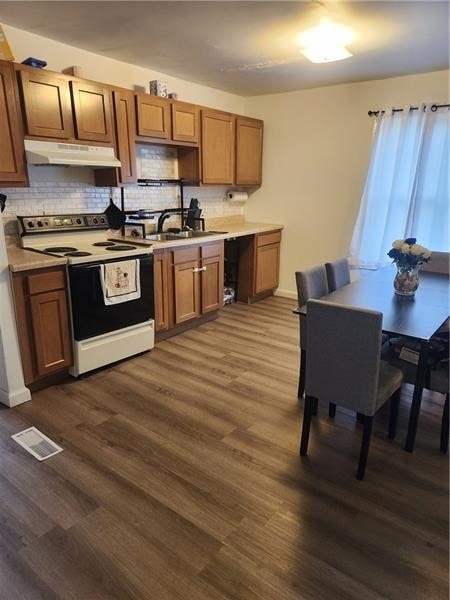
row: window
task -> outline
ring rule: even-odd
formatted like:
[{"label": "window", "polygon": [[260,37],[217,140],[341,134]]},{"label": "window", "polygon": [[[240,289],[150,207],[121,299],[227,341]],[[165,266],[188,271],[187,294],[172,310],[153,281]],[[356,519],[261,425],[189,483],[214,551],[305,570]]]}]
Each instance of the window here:
[{"label": "window", "polygon": [[418,243],[436,251],[449,251],[449,160],[450,112],[447,107],[436,109],[422,106],[417,110],[407,110],[379,114],[377,118],[371,159],[358,217],[351,244],[350,255],[354,265],[364,268],[376,268],[391,261],[386,255],[394,239],[416,237]]}]

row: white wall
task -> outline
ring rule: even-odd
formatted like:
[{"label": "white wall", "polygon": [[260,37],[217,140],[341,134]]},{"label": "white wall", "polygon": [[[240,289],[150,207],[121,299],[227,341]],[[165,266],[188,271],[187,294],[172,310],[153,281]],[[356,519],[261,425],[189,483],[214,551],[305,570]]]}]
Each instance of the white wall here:
[{"label": "white wall", "polygon": [[284,224],[279,293],[296,297],[294,274],[296,270],[346,255],[357,215],[370,155],[373,121],[367,114],[368,110],[388,106],[399,106],[428,102],[448,102],[449,90],[449,70],[417,75],[319,88],[281,94],[246,98],[246,111],[249,115],[263,119],[265,123],[264,136],[263,185],[248,201],[244,211],[247,220]]}]

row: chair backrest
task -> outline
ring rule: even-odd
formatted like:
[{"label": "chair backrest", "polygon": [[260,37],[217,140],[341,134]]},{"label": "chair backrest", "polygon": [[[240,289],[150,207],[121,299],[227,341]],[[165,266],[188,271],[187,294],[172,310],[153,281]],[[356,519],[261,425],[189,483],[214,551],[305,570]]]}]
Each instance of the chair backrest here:
[{"label": "chair backrest", "polygon": [[[329,292],[325,267],[322,264],[303,271],[298,271],[295,273],[296,279],[298,298],[298,303],[299,307],[304,305],[310,299],[315,299],[320,298],[328,294]],[[306,320],[303,315],[300,315],[299,323],[300,329],[300,347],[306,350]]]},{"label": "chair backrest", "polygon": [[330,293],[350,283],[350,272],[348,260],[346,258],[342,258],[334,261],[325,263],[325,266],[328,284],[329,291]]},{"label": "chair backrest", "polygon": [[295,273],[296,279],[298,298],[298,302],[299,306],[303,306],[310,299],[317,299],[327,295],[329,291],[325,267],[323,265],[319,265],[303,271],[298,271]]},{"label": "chair backrest", "polygon": [[450,274],[450,252],[444,252],[432,251],[431,260],[427,263],[423,263],[420,270],[429,272],[438,273]]},{"label": "chair backrest", "polygon": [[332,403],[370,415],[375,413],[380,363],[380,353],[382,326],[382,316],[380,312],[330,303],[319,300],[309,300],[307,304],[307,353],[308,359],[306,365],[306,394],[327,403]]}]

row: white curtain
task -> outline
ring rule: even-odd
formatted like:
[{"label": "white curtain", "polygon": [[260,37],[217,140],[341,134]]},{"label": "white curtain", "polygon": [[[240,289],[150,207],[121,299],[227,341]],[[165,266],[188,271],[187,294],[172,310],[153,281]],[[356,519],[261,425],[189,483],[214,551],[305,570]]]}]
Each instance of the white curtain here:
[{"label": "white curtain", "polygon": [[381,113],[376,120],[372,154],[360,208],[350,248],[350,260],[354,266],[375,269],[391,261],[387,254],[396,238],[417,237],[417,243],[437,251],[449,251],[449,162],[450,112],[446,107],[434,111],[424,105],[413,111],[407,107],[401,112]]}]

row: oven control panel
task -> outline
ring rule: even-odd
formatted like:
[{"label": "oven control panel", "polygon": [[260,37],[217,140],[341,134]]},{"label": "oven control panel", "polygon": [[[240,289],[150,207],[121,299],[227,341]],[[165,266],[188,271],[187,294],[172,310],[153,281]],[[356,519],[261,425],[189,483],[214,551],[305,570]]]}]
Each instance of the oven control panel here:
[{"label": "oven control panel", "polygon": [[108,221],[106,217],[103,213],[98,213],[94,214],[57,215],[21,216],[17,216],[21,235],[41,232],[46,233],[58,231],[73,231],[99,229],[108,229]]}]

